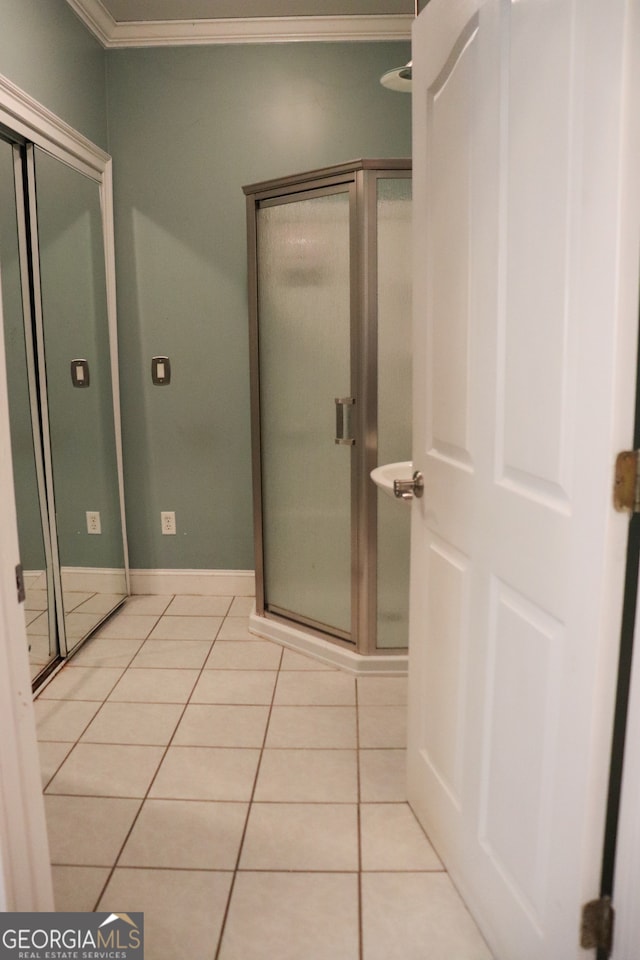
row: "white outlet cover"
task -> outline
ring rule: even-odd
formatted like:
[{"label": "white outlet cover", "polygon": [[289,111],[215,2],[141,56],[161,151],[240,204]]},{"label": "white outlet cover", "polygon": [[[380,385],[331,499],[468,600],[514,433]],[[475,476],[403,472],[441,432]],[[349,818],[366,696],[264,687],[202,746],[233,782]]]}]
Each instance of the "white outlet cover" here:
[{"label": "white outlet cover", "polygon": [[176,529],[175,512],[171,511],[161,511],[161,531],[163,535],[176,535]]},{"label": "white outlet cover", "polygon": [[86,511],[86,518],[87,532],[90,534],[101,534],[101,520],[99,511]]}]

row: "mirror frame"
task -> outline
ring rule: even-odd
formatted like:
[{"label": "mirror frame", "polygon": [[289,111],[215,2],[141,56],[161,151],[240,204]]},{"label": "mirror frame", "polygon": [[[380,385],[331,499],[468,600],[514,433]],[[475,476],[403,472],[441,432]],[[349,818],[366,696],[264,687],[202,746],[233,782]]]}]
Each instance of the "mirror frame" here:
[{"label": "mirror frame", "polygon": [[106,299],[112,384],[116,456],[126,588],[127,594],[131,592],[125,512],[118,359],[113,200],[112,157],[27,94],[5,77],[0,74],[0,124],[8,133],[31,142],[52,156],[95,182],[99,189],[105,262]]}]

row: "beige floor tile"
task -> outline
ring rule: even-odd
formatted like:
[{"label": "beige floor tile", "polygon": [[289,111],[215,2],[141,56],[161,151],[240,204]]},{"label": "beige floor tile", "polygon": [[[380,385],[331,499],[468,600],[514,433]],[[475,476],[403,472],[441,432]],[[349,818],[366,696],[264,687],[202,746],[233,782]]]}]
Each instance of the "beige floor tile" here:
[{"label": "beige floor tile", "polygon": [[168,750],[149,794],[152,798],[247,801],[251,798],[260,751],[252,749],[244,749],[171,746]]},{"label": "beige floor tile", "polygon": [[407,743],[407,706],[361,706],[358,710],[359,744],[361,748],[405,748]]},{"label": "beige floor tile", "polygon": [[335,668],[313,657],[304,655],[292,650],[285,649],[282,661],[281,669],[287,671],[327,671],[334,672]]},{"label": "beige floor tile", "polygon": [[75,747],[47,788],[47,793],[90,796],[143,798],[163,756],[164,748],[155,746],[119,745],[97,743],[79,743]]},{"label": "beige floor tile", "polygon": [[219,960],[329,960],[358,960],[358,901],[357,878],[355,874],[243,872],[238,874],[234,887],[220,953]]},{"label": "beige floor tile", "polygon": [[111,638],[95,636],[88,640],[66,665],[64,669],[69,669],[82,666],[119,667],[127,667],[132,660],[144,641],[141,639]]},{"label": "beige floor tile", "polygon": [[26,589],[25,609],[30,610],[47,610],[48,606],[48,594],[46,589]]},{"label": "beige floor tile", "polygon": [[66,742],[51,742],[43,741],[38,743],[42,783],[43,789],[53,777],[72,748],[72,743]]},{"label": "beige floor tile", "polygon": [[88,635],[97,625],[103,618],[103,614],[72,612],[65,615],[65,627],[67,638],[77,640]]},{"label": "beige floor tile", "polygon": [[109,875],[110,869],[106,867],[66,866],[57,866],[53,865],[52,872],[55,910],[59,912],[93,912],[96,904]]},{"label": "beige floor tile", "polygon": [[362,869],[368,871],[435,871],[444,869],[436,853],[416,819],[408,804],[402,803],[371,804],[366,803],[361,805],[360,818],[362,861]]},{"label": "beige floor tile", "polygon": [[140,639],[146,639],[159,618],[154,615],[131,615],[125,612],[118,612],[98,629],[96,636],[111,638]]},{"label": "beige floor tile", "polygon": [[188,704],[173,741],[173,745],[262,748],[269,715],[269,707],[265,705],[246,705]]},{"label": "beige floor tile", "polygon": [[358,705],[401,705],[407,703],[407,677],[362,677],[357,679],[358,695]]},{"label": "beige floor tile", "polygon": [[34,623],[34,621],[44,616],[42,611],[35,610],[31,611],[25,609],[25,621],[26,627]]},{"label": "beige floor tile", "polygon": [[81,735],[101,706],[100,702],[47,700],[39,697],[34,702],[37,734],[38,740],[45,740],[75,742]]},{"label": "beige floor tile", "polygon": [[[27,631],[29,638],[36,637],[43,637],[48,638],[50,630],[49,623],[49,617],[47,612],[39,613],[29,621]],[[49,659],[48,654],[45,660]]]},{"label": "beige floor tile", "polygon": [[128,669],[110,695],[109,701],[153,702],[160,703],[186,703],[193,689],[199,674],[199,670],[177,669],[151,669]]},{"label": "beige floor tile", "polygon": [[24,572],[24,576],[27,593],[34,589],[45,589],[46,585],[46,572],[39,570],[28,570]]},{"label": "beige floor tile", "polygon": [[81,742],[123,744],[152,745],[163,746],[169,743],[184,709],[183,704],[167,703],[123,703],[110,701],[104,704],[81,738]]},{"label": "beige floor tile", "polygon": [[169,595],[164,596],[158,595],[135,595],[128,597],[122,611],[127,615],[148,615],[152,614],[161,615],[172,601],[173,597]]},{"label": "beige floor tile", "polygon": [[[122,602],[124,598],[122,594],[109,594],[99,593],[88,597],[84,594],[84,601],[79,603],[76,609],[77,612],[88,613],[95,613],[105,615],[115,608],[117,604]],[[65,591],[65,607],[66,609],[67,594]],[[124,607],[122,609],[124,613]]]},{"label": "beige floor tile", "polygon": [[151,633],[149,639],[158,640],[205,640],[214,641],[222,623],[222,617],[206,616],[169,616],[165,614],[159,621]]},{"label": "beige floor tile", "polygon": [[166,615],[175,616],[205,616],[224,617],[227,613],[232,601],[232,597],[205,596],[189,596],[181,595],[174,598],[166,610]]},{"label": "beige floor tile", "polygon": [[358,841],[357,808],[356,804],[284,803],[254,803],[251,808],[240,864],[241,869],[282,871],[358,871]]},{"label": "beige floor tile", "polygon": [[118,866],[159,867],[186,869],[234,870],[236,865],[248,809],[247,803],[182,800],[150,800],[145,802],[119,860]]},{"label": "beige floor tile", "polygon": [[289,802],[339,802],[352,803],[357,801],[357,785],[356,752],[349,750],[279,750],[269,749],[264,751],[254,798],[258,801]]},{"label": "beige floor tile", "polygon": [[113,865],[141,804],[141,800],[114,798],[45,795],[44,800],[52,864],[77,864],[109,867]]},{"label": "beige floor tile", "polygon": [[356,728],[356,708],[349,706],[274,706],[271,711],[266,746],[273,748],[333,748],[350,749],[357,747]]},{"label": "beige floor tile", "polygon": [[490,952],[447,875],[442,873],[366,873],[362,879],[363,960],[441,960],[446,957],[458,960],[491,960]]},{"label": "beige floor tile", "polygon": [[101,911],[144,911],[145,956],[151,960],[207,960],[214,957],[225,912],[232,877],[232,873],[200,871],[116,868],[97,908]]},{"label": "beige floor tile", "polygon": [[179,669],[184,668],[201,669],[211,649],[212,641],[202,640],[146,640],[130,665],[135,668],[158,668]]},{"label": "beige floor tile", "polygon": [[193,703],[262,704],[271,704],[277,676],[276,671],[226,670],[205,670],[201,675],[191,698]]},{"label": "beige floor tile", "polygon": [[278,670],[282,654],[282,647],[268,641],[249,641],[242,643],[231,641],[217,640],[213,647],[205,665],[206,669],[271,670]]},{"label": "beige floor tile", "polygon": [[77,666],[72,669],[63,668],[41,693],[39,699],[76,700],[88,701],[93,700],[103,701],[109,694],[123,674],[123,668],[119,668],[84,666]]},{"label": "beige floor tile", "polygon": [[[76,610],[97,595],[90,592],[79,592],[64,590],[64,608],[66,613]],[[118,600],[114,600],[106,610],[100,612],[108,612],[115,604]],[[95,610],[89,609],[84,612],[96,612]]]},{"label": "beige floor tile", "polygon": [[254,641],[259,638],[249,632],[249,624],[248,617],[232,616],[227,616],[224,621],[218,634],[217,640],[249,640]]},{"label": "beige floor tile", "polygon": [[406,751],[398,749],[368,749],[359,751],[360,773],[360,798],[362,802],[385,802],[406,801]]},{"label": "beige floor tile", "polygon": [[274,705],[355,705],[355,679],[340,672],[292,672],[280,673],[274,700]]},{"label": "beige floor tile", "polygon": [[253,612],[255,605],[255,597],[239,597],[237,596],[233,598],[229,612],[231,616],[248,616]]}]

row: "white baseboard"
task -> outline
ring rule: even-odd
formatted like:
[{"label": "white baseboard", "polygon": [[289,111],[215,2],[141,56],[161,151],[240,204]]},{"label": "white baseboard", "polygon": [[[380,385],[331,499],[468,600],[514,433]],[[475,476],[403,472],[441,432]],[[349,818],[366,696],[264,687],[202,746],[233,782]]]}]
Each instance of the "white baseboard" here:
[{"label": "white baseboard", "polygon": [[321,662],[338,668],[356,676],[402,676],[407,674],[408,658],[407,653],[362,655],[342,646],[309,634],[300,628],[260,616],[253,612],[249,618],[249,629],[252,634],[275,641],[297,652],[313,657]]},{"label": "white baseboard", "polygon": [[167,595],[180,594],[210,596],[255,596],[255,576],[252,570],[146,570],[130,570],[131,591],[133,595]]},{"label": "white baseboard", "polygon": [[126,592],[124,585],[125,581],[125,573],[123,569],[119,568],[61,567],[61,577],[63,591],[70,591],[108,593],[116,594]]}]

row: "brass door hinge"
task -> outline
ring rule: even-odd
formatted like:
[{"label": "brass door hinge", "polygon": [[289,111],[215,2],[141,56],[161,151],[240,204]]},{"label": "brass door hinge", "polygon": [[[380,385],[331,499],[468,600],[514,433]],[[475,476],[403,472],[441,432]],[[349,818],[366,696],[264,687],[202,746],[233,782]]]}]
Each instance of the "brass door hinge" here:
[{"label": "brass door hinge", "polygon": [[26,596],[24,576],[22,563],[15,566],[15,572],[17,596],[18,603],[25,602]]},{"label": "brass door hinge", "polygon": [[620,512],[628,511],[634,513],[640,512],[640,450],[625,451],[618,454],[616,460],[613,501],[615,509]]},{"label": "brass door hinge", "polygon": [[610,897],[604,896],[587,903],[583,906],[581,922],[581,946],[585,949],[596,949],[605,951],[607,956],[610,955],[613,945],[614,910]]}]

